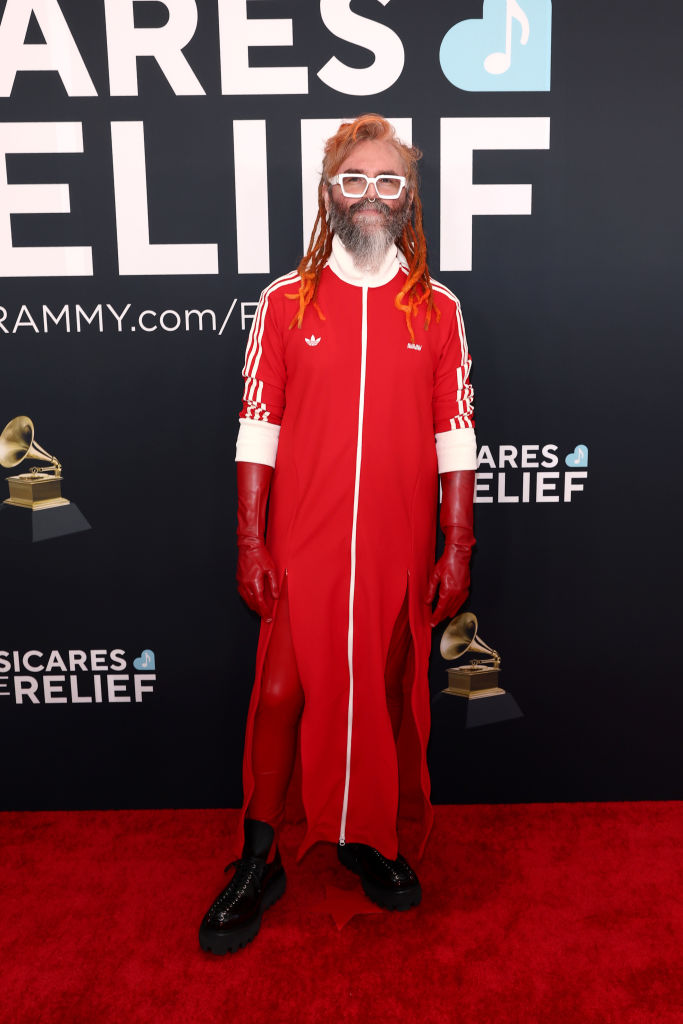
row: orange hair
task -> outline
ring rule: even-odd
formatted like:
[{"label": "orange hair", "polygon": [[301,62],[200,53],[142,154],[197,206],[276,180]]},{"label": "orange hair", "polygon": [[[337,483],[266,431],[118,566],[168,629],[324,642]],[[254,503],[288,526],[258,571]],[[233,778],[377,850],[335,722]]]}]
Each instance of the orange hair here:
[{"label": "orange hair", "polygon": [[290,324],[290,330],[295,324],[301,328],[306,306],[313,305],[321,319],[325,319],[317,300],[321,272],[331,254],[333,235],[329,228],[324,198],[329,182],[355,145],[366,140],[388,141],[394,146],[405,166],[407,190],[412,193],[412,214],[398,242],[408,265],[408,273],[403,286],[395,298],[396,308],[404,312],[411,340],[415,340],[411,319],[421,303],[426,302],[425,329],[429,326],[433,309],[439,320],[440,313],[433,301],[432,287],[426,259],[426,243],[422,223],[422,207],[418,192],[417,164],[423,153],[414,146],[408,146],[399,140],[393,127],[387,120],[376,114],[363,114],[351,122],[342,123],[336,133],[326,141],[320,182],[318,188],[318,211],[307,251],[297,268],[301,282],[298,293],[286,297],[299,299],[299,308]]}]

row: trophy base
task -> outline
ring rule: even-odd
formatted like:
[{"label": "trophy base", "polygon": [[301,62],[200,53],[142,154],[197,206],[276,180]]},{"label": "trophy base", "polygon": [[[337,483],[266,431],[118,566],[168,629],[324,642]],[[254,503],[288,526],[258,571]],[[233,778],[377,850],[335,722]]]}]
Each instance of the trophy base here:
[{"label": "trophy base", "polygon": [[3,504],[21,508],[38,510],[57,507],[70,504],[70,500],[60,497],[56,498],[37,501],[30,500],[24,501],[20,499],[10,498],[4,500]]},{"label": "trophy base", "polygon": [[57,504],[45,503],[32,508],[8,500],[0,504],[0,543],[8,542],[29,544],[91,529],[90,524],[75,504],[62,498]]},{"label": "trophy base", "polygon": [[36,509],[51,508],[69,504],[68,500],[62,497],[61,492],[62,476],[41,472],[33,472],[16,475],[7,479],[10,496],[3,503],[23,508]]},{"label": "trophy base", "polygon": [[503,695],[507,692],[498,686],[480,690],[476,692],[471,692],[465,689],[460,689],[450,686],[441,692],[465,698],[469,700],[474,700],[487,697]]},{"label": "trophy base", "polygon": [[467,664],[460,666],[447,668],[448,688],[444,692],[471,699],[504,694],[505,692],[499,685],[500,669],[490,665]]},{"label": "trophy base", "polygon": [[480,691],[476,694],[465,695],[457,694],[451,689],[446,689],[435,695],[432,701],[432,727],[434,731],[435,720],[443,716],[452,724],[460,728],[472,728],[520,718],[524,716],[513,696],[499,687],[492,692]]}]

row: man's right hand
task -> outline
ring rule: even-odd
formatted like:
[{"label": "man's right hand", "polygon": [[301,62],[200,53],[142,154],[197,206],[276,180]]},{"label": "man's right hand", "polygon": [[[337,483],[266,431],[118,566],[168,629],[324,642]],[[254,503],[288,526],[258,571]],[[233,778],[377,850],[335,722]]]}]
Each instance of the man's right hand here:
[{"label": "man's right hand", "polygon": [[238,541],[237,584],[239,594],[248,606],[268,622],[272,621],[273,605],[279,595],[276,567],[264,543],[256,539],[245,539]]}]

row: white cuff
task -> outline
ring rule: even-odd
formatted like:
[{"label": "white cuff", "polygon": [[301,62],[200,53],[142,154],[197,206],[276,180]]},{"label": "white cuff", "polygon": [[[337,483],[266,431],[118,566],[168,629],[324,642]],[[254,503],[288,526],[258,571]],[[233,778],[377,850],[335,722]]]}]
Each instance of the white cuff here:
[{"label": "white cuff", "polygon": [[463,427],[435,434],[438,469],[439,474],[460,470],[475,470],[477,466],[477,455],[475,431],[473,427]]},{"label": "white cuff", "polygon": [[236,446],[236,461],[258,463],[275,467],[279,436],[280,426],[266,422],[241,419]]}]

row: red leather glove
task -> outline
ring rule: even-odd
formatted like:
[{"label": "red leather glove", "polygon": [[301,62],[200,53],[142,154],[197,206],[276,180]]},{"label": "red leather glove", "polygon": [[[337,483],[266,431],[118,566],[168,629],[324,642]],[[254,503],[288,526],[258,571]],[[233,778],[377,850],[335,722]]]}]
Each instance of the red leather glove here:
[{"label": "red leather glove", "polygon": [[248,606],[268,622],[272,621],[273,603],[279,596],[276,567],[264,543],[266,508],[273,468],[262,464],[239,461],[237,465],[238,517],[237,535],[238,551],[237,574],[238,592]]},{"label": "red leather glove", "polygon": [[475,470],[459,470],[441,475],[442,496],[440,524],[445,537],[444,553],[436,564],[430,576],[425,602],[432,603],[439,587],[438,603],[431,616],[430,625],[434,627],[445,618],[452,618],[463,604],[469,591],[470,579],[469,568],[471,549],[475,542],[473,531],[473,507]]}]

